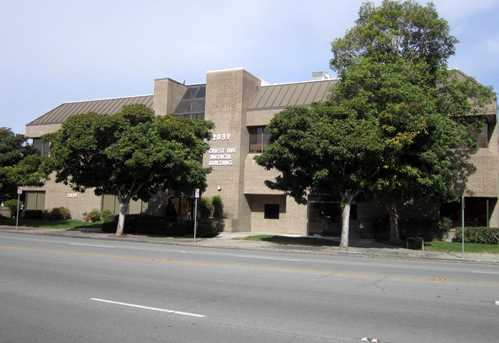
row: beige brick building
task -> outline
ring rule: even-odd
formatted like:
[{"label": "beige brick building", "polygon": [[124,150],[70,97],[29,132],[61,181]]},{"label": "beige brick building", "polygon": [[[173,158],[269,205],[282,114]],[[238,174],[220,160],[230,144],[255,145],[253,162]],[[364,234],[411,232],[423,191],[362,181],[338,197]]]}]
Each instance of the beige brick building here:
[{"label": "beige brick building", "polygon": [[[41,137],[57,130],[65,119],[74,114],[92,111],[99,113],[111,114],[119,111],[123,105],[138,103],[152,107],[157,115],[173,114],[193,118],[204,118],[213,122],[215,126],[209,152],[203,158],[205,165],[212,167],[205,196],[221,195],[226,212],[225,231],[242,231],[284,233],[305,235],[314,233],[333,232],[337,229],[337,220],[334,209],[328,212],[334,215],[324,216],[324,205],[311,201],[306,205],[300,205],[280,192],[271,190],[263,182],[274,177],[276,172],[268,171],[257,165],[254,158],[269,140],[264,128],[274,115],[288,106],[297,105],[306,105],[326,99],[335,80],[322,73],[314,73],[312,80],[293,83],[266,85],[262,80],[243,69],[228,69],[207,72],[205,84],[186,85],[168,78],[154,80],[154,95],[66,103],[59,106],[26,125],[26,133],[42,151],[48,151],[48,147]],[[466,200],[466,220],[469,224],[499,226],[498,187],[498,139],[496,123],[496,107],[495,102],[485,109],[482,116],[486,125],[479,134],[480,150],[472,157],[477,169],[467,185]],[[66,186],[48,181],[44,187],[26,189],[26,207],[48,209],[60,206],[69,208],[74,218],[79,218],[84,211],[104,208],[115,210],[116,204],[112,196],[96,197],[91,189],[84,193],[76,193]],[[352,215],[352,226],[355,232],[371,226],[374,218],[382,216],[382,210],[372,203],[360,203],[354,207]],[[148,206],[140,202],[132,204],[132,212],[146,211],[161,213],[161,201],[156,199]],[[190,201],[184,200],[177,203],[178,211],[190,216]],[[454,216],[459,212],[451,207],[448,211],[450,216]]]}]

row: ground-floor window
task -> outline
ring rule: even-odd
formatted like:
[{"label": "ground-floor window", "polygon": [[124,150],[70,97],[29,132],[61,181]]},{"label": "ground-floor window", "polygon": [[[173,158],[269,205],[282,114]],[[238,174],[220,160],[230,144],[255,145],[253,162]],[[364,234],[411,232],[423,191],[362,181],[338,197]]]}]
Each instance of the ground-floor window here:
[{"label": "ground-floor window", "polygon": [[[324,202],[318,201],[316,202],[311,202],[309,205],[309,221],[318,223],[324,220],[328,221],[332,223],[341,223],[342,210],[339,202]],[[350,213],[350,220],[357,220],[358,216],[357,205],[352,203]]]},{"label": "ground-floor window", "polygon": [[44,210],[45,208],[45,192],[39,191],[26,191],[25,194],[25,209],[28,210]]},{"label": "ground-floor window", "polygon": [[[120,207],[118,199],[115,195],[106,194],[102,196],[101,209],[102,211],[107,210],[116,215],[119,213],[119,207]],[[148,203],[141,200],[131,200],[129,207],[129,214],[136,214],[145,213],[148,207]]]},{"label": "ground-floor window", "polygon": [[279,219],[279,214],[280,208],[279,204],[265,204],[264,207],[264,219]]},{"label": "ground-floor window", "polygon": [[[477,197],[464,197],[464,222],[465,226],[481,226],[490,227],[490,220],[493,210],[496,206],[497,198]],[[442,217],[446,217],[452,220],[453,226],[461,226],[461,216],[462,210],[460,202],[453,202],[445,204],[441,205],[440,216]]]}]

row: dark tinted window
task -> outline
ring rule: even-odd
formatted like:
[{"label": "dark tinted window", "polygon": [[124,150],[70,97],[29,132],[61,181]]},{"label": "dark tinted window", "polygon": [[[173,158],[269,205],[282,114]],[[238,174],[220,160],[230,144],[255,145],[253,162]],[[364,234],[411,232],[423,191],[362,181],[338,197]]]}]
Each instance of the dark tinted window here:
[{"label": "dark tinted window", "polygon": [[265,204],[264,207],[264,218],[267,219],[279,219],[279,204]]},{"label": "dark tinted window", "polygon": [[258,153],[263,152],[265,146],[269,144],[270,140],[270,134],[266,131],[265,126],[257,126],[253,127],[248,127],[249,137],[249,152]]},{"label": "dark tinted window", "polygon": [[[315,202],[310,204],[309,220],[312,222],[319,222],[323,219],[327,219],[329,221],[333,223],[341,223],[342,219],[342,212],[340,204],[336,202]],[[350,215],[350,220],[358,220],[358,212],[356,204],[351,204]]]}]

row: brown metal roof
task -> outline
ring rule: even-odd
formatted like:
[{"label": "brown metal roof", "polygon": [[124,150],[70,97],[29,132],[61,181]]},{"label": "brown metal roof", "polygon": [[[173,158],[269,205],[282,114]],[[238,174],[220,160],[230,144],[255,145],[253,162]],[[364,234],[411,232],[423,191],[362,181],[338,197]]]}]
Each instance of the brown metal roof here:
[{"label": "brown metal roof", "polygon": [[94,112],[104,114],[113,114],[119,112],[124,105],[135,104],[142,104],[152,108],[153,102],[153,95],[147,95],[145,96],[138,96],[118,98],[99,100],[86,101],[67,103],[62,104],[29,123],[27,126],[42,125],[59,124],[71,116],[81,113]]},{"label": "brown metal roof", "polygon": [[261,86],[250,105],[249,110],[265,109],[282,108],[290,106],[294,106],[307,105],[325,100],[328,98],[330,89],[335,80],[320,80],[316,81],[308,81],[297,83],[284,84],[265,86]]}]

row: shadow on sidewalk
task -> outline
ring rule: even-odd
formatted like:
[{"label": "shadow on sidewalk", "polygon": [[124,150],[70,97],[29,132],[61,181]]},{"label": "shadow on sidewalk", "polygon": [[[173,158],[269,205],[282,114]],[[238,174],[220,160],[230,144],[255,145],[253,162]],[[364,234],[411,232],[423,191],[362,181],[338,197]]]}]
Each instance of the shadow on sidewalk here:
[{"label": "shadow on sidewalk", "polygon": [[[285,245],[301,245],[306,246],[329,247],[335,247],[339,246],[340,238],[301,237],[297,237],[273,235],[257,235],[244,238],[244,240],[268,242]],[[388,243],[380,242],[370,239],[355,239],[350,241],[349,247],[368,248],[384,248],[397,249],[402,246],[397,245],[392,245]]]}]

